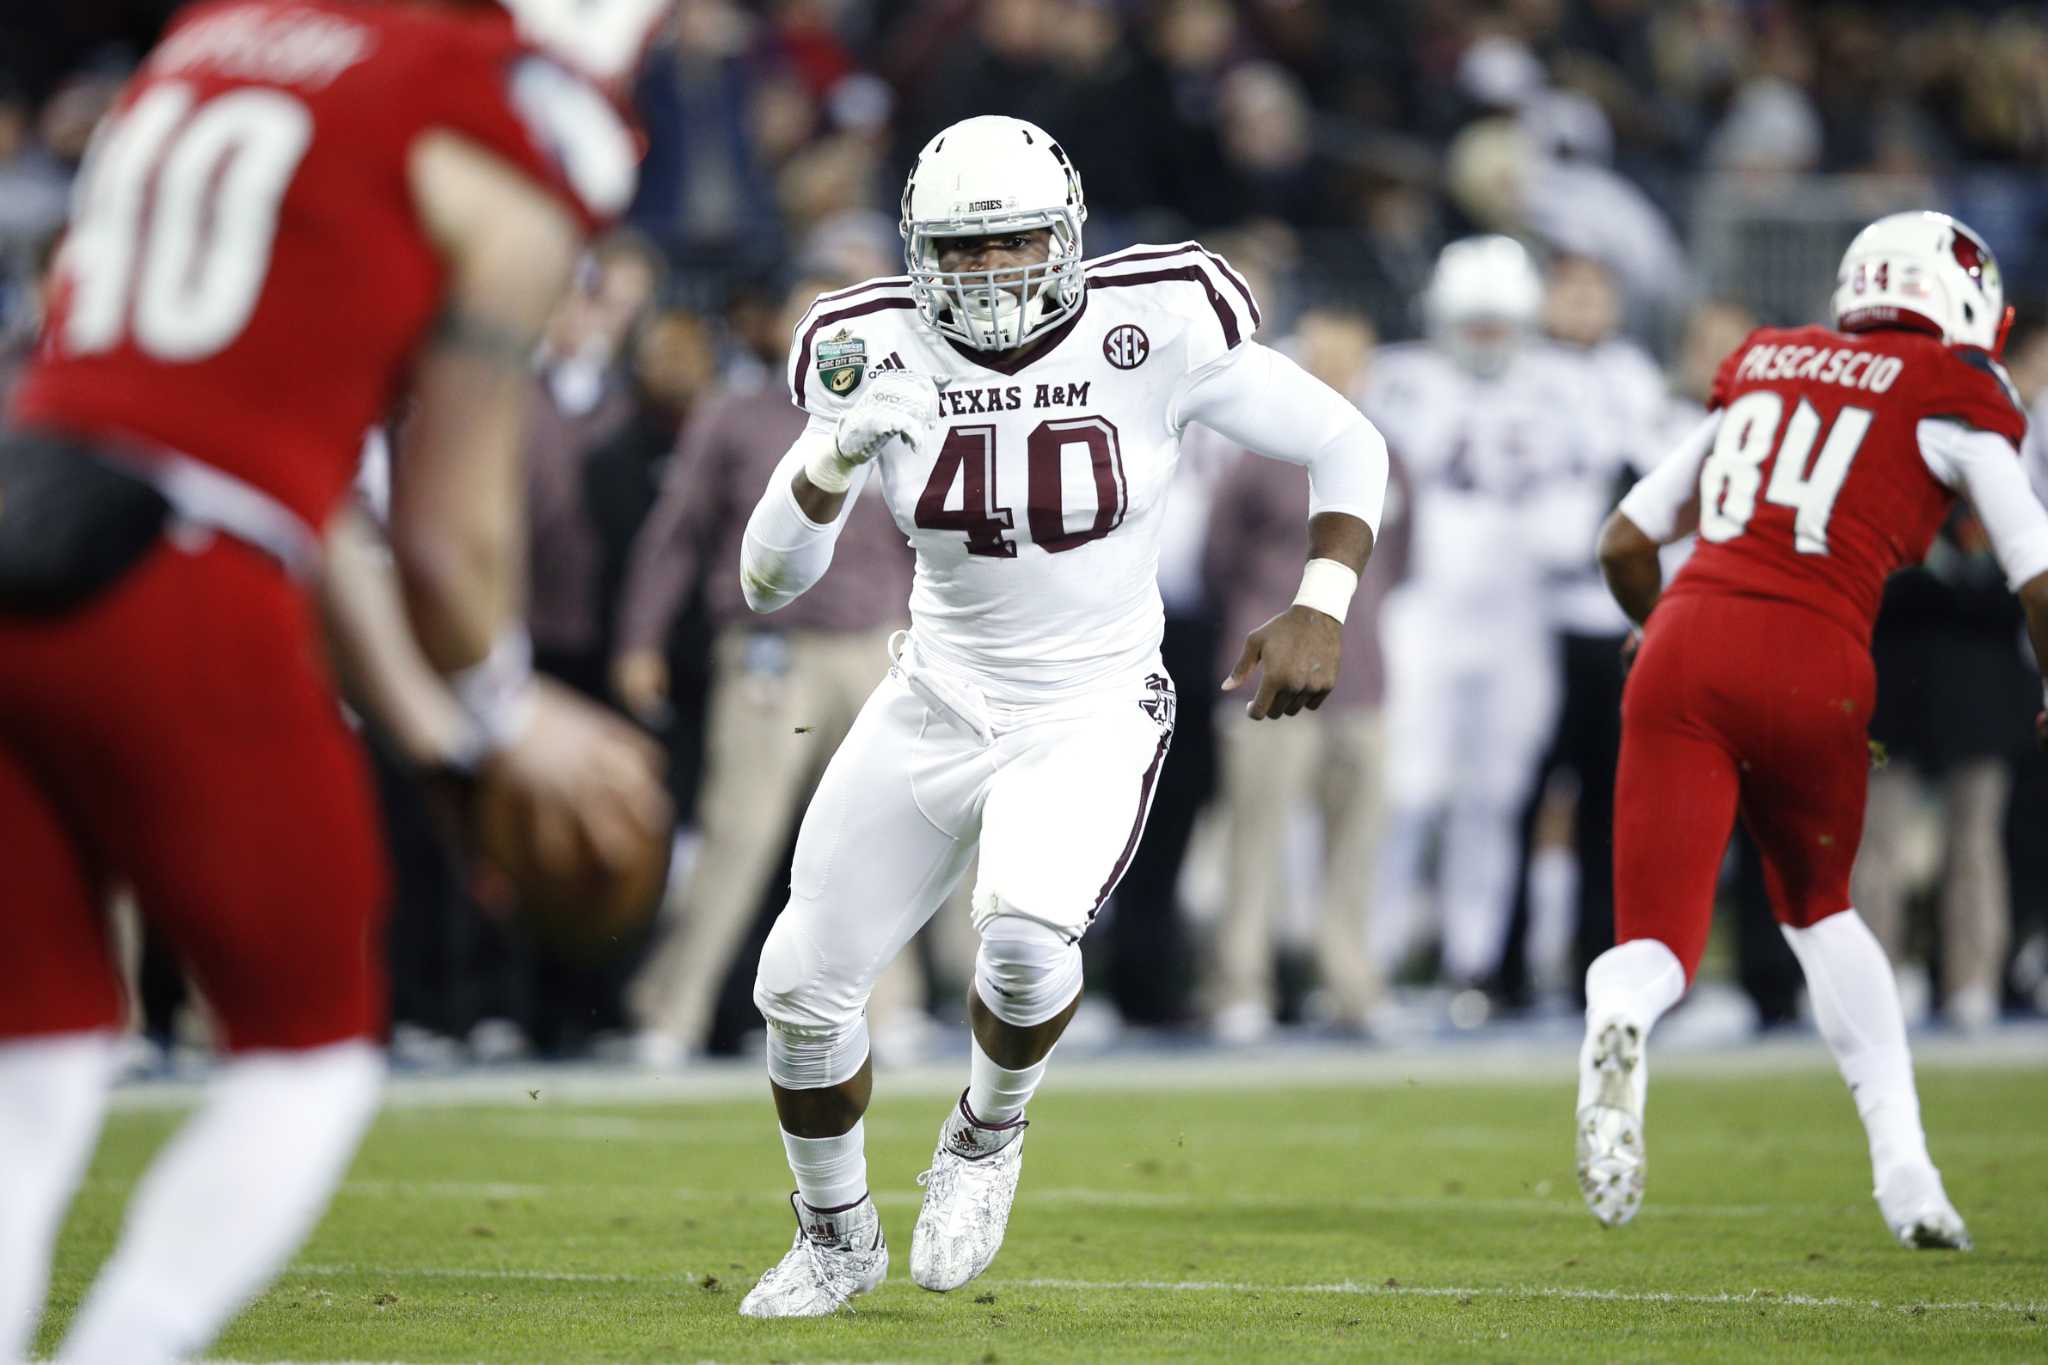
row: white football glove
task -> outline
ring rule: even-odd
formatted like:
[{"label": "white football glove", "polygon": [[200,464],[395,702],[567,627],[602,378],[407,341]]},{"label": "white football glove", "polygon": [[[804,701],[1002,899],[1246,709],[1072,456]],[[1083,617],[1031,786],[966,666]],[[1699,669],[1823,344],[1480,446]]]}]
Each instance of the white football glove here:
[{"label": "white football glove", "polygon": [[807,464],[805,473],[812,485],[827,493],[845,493],[855,469],[878,456],[889,439],[900,438],[915,450],[922,446],[939,424],[938,384],[932,377],[901,370],[886,370],[868,376],[866,388],[838,421],[832,449],[818,452]]}]

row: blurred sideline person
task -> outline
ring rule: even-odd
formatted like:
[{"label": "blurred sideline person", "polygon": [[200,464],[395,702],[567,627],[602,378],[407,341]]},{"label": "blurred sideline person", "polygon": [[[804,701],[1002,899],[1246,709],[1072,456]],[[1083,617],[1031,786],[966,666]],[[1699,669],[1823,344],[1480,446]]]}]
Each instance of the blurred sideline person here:
[{"label": "blurred sideline person", "polygon": [[[1584,409],[1574,427],[1578,437],[1559,466],[1547,472],[1525,511],[1529,522],[1552,544],[1543,592],[1561,670],[1562,690],[1556,724],[1521,816],[1522,870],[1515,876],[1516,919],[1525,952],[1503,966],[1503,994],[1522,998],[1531,984],[1562,988],[1613,942],[1612,820],[1614,771],[1620,748],[1623,643],[1631,628],[1602,585],[1593,550],[1599,527],[1633,477],[1647,470],[1662,451],[1654,446],[1667,401],[1664,377],[1643,349],[1619,334],[1623,305],[1617,283],[1601,263],[1588,256],[1561,255],[1548,262],[1543,329],[1566,357],[1577,361],[1584,372],[1574,398]],[[1568,772],[1573,791],[1571,852],[1566,922],[1552,923],[1556,912],[1535,915],[1531,896],[1537,822],[1547,787]]]},{"label": "blurred sideline person", "polygon": [[[98,1133],[122,1009],[99,892],[121,877],[209,996],[226,1054],[199,1109],[155,1159],[57,1357],[81,1365],[155,1365],[196,1352],[283,1265],[318,1217],[377,1105],[386,996],[381,964],[387,877],[366,765],[322,666],[321,616],[354,687],[416,765],[470,786],[484,846],[533,888],[578,885],[602,908],[658,848],[666,811],[644,747],[626,724],[533,683],[520,621],[520,408],[533,346],[587,232],[623,210],[634,186],[633,140],[595,85],[524,41],[500,8],[253,0],[186,11],[128,85],[85,167],[42,346],[0,438],[0,805],[9,852],[5,951],[21,968],[0,1001],[0,1359],[24,1359],[39,1314],[54,1234]],[[393,487],[394,586],[357,532],[340,522],[362,439],[409,376],[415,409]],[[649,5],[612,14],[611,44],[576,44],[594,79],[624,80],[657,14]],[[561,34],[568,8],[521,2],[526,34]]]},{"label": "blurred sideline person", "polygon": [[[1323,1002],[1319,1021],[1343,1033],[1365,1034],[1386,985],[1366,953],[1365,940],[1381,821],[1383,667],[1378,636],[1383,587],[1400,569],[1399,499],[1391,496],[1374,555],[1380,569],[1362,584],[1343,627],[1344,668],[1324,707],[1275,732],[1259,726],[1232,704],[1222,706],[1216,723],[1221,740],[1221,793],[1229,828],[1227,894],[1211,970],[1212,1028],[1219,1041],[1252,1042],[1274,1028],[1277,932],[1287,903],[1286,857],[1292,823],[1304,803],[1319,816],[1321,849],[1315,959]],[[1240,448],[1229,447],[1230,461],[1213,495],[1204,574],[1220,604],[1224,639],[1241,639],[1298,576],[1298,552],[1289,533],[1308,513],[1307,483]],[[1362,388],[1374,333],[1362,314],[1314,309],[1300,318],[1282,348],[1333,389],[1349,394]],[[1183,447],[1214,436],[1191,432]]]},{"label": "blurred sideline person", "polygon": [[655,251],[627,229],[598,242],[577,272],[577,281],[551,319],[532,389],[526,452],[530,565],[526,612],[538,670],[596,699],[607,696],[606,601],[602,598],[604,553],[586,498],[588,464],[593,452],[617,436],[633,418],[635,397],[627,369],[631,342],[661,287],[664,267]]},{"label": "blurred sideline person", "polygon": [[1937,800],[1940,857],[1934,901],[1942,1015],[1950,1024],[1972,1033],[1990,1027],[2000,1013],[2013,910],[2003,833],[2017,747],[2011,716],[2026,706],[2033,687],[2016,645],[2020,620],[1982,522],[1959,505],[1935,540],[1925,564],[1896,574],[1887,585],[1871,646],[1879,687],[1870,729],[1885,756],[1870,776],[1864,835],[1850,884],[1855,903],[1899,974],[1902,1002],[1909,1023],[1927,1013],[1929,974],[1909,956],[1910,851],[1915,813],[1926,794]]},{"label": "blurred sideline person", "polygon": [[1017,1186],[1028,1105],[1081,998],[1081,939],[1128,867],[1171,741],[1177,695],[1158,658],[1164,618],[1155,575],[1163,507],[1183,429],[1192,422],[1311,470],[1310,556],[1295,603],[1250,634],[1225,690],[1263,674],[1249,714],[1281,717],[1320,705],[1337,682],[1341,625],[1369,552],[1385,489],[1385,444],[1354,406],[1253,337],[1261,319],[1249,289],[1225,262],[1192,242],[1082,258],[1082,181],[1063,148],[1041,128],[1007,117],[976,117],[943,129],[919,154],[903,194],[906,276],[822,296],[802,321],[788,371],[793,401],[811,415],[749,519],[741,565],[748,604],[761,612],[785,607],[825,575],[839,530],[871,477],[917,552],[909,632],[891,639],[888,671],[828,767],[801,823],[788,902],[762,950],[755,997],[769,1024],[767,1063],[799,1221],[791,1249],[744,1297],[741,1313],[761,1317],[827,1316],[883,1281],[889,1257],[867,1178],[862,1120],[873,1092],[864,1011],[875,977],[943,902],[979,851],[971,913],[981,940],[968,1008],[972,1039],[968,1086],[943,1118],[910,1248],[912,1280],[933,1291],[957,1289],[983,1272],[1000,1249]]},{"label": "blurred sideline person", "polygon": [[[720,990],[805,799],[886,668],[887,636],[904,624],[912,559],[880,496],[863,498],[848,516],[836,549],[840,571],[766,621],[749,611],[736,573],[747,510],[805,426],[805,417],[780,386],[714,396],[691,422],[664,477],[663,492],[632,550],[613,671],[622,697],[636,715],[655,720],[668,703],[666,636],[702,573],[715,639],[704,782],[697,808],[702,844],[690,875],[665,910],[666,936],[629,987],[628,1004],[645,1064],[672,1065],[705,1046]],[[822,290],[819,280],[799,282],[789,301],[792,327]]]},{"label": "blurred sideline person", "polygon": [[[1528,506],[1550,477],[1593,439],[1584,432],[1583,371],[1577,363],[1536,338],[1543,284],[1527,252],[1511,238],[1470,238],[1445,247],[1423,302],[1429,340],[1384,348],[1375,357],[1363,407],[1387,438],[1413,489],[1408,573],[1384,603],[1381,631],[1386,658],[1386,830],[1368,945],[1381,971],[1395,970],[1422,928],[1440,927],[1443,975],[1463,992],[1484,989],[1500,966],[1520,860],[1517,822],[1558,711],[1559,671],[1542,589],[1552,548]],[[1436,852],[1435,916],[1425,875],[1433,842]]]},{"label": "blurred sideline person", "polygon": [[[1690,987],[1706,942],[1718,869],[1738,812],[1761,848],[1774,911],[1803,970],[1819,1029],[1849,1087],[1869,1140],[1875,1199],[1888,1230],[1906,1247],[1967,1249],[1971,1242],[1927,1150],[1896,984],[1884,951],[1850,900],[1850,875],[1863,829],[1874,677],[1868,642],[1887,574],[1922,557],[1959,496],[1966,493],[2026,614],[2037,657],[2048,662],[2048,514],[2031,494],[2017,453],[2027,419],[1997,357],[2010,319],[1995,258],[1977,234],[1943,213],[1903,213],[1876,220],[1852,241],[1838,270],[1833,329],[1761,328],[1722,362],[1707,417],[1625,499],[1601,532],[1600,563],[1616,599],[1646,633],[1626,688],[1616,832],[1618,940],[1590,966],[1575,1127],[1579,1181],[1590,1210],[1609,1226],[1632,1219],[1643,1197],[1647,1033]],[[1657,548],[1698,527],[1699,545],[1666,592]]]},{"label": "blurred sideline person", "polygon": [[[635,341],[666,282],[667,265],[652,244],[631,228],[617,228],[595,242],[576,268],[573,285],[549,322],[530,388],[526,449],[528,563],[525,622],[533,643],[535,672],[608,705],[607,662],[612,599],[606,595],[606,547],[588,495],[593,460],[633,424],[640,396],[631,371]],[[526,933],[509,937],[516,1024],[494,1019],[473,1034],[484,1056],[502,1060],[530,1048],[546,1056],[573,1056],[621,1026],[620,993],[632,960],[644,950],[645,936],[622,937],[622,947],[601,961],[582,960]]]}]

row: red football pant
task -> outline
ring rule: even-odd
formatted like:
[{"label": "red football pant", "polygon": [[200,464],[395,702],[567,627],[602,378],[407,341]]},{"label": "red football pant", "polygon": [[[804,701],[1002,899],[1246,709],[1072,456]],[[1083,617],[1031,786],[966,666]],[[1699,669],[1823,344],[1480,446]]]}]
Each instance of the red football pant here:
[{"label": "red football pant", "polygon": [[365,756],[341,717],[329,680],[313,602],[271,560],[238,543],[219,538],[194,554],[163,543],[112,589],[80,611],[46,621],[0,617],[0,958],[11,966],[0,997],[0,1039],[118,1026],[124,1006],[108,943],[104,907],[111,884],[131,884],[147,922],[179,956],[215,1011],[228,1049],[307,1048],[381,1032],[386,1007],[381,935],[389,882]]},{"label": "red football pant", "polygon": [[1773,913],[1784,924],[1802,928],[1850,907],[1849,881],[1863,824],[1869,758],[1867,728],[1875,696],[1875,672],[1865,645],[1828,618],[1802,607],[1760,599],[1681,596],[1658,605],[1625,690],[1615,829],[1617,942],[1655,937],[1677,954],[1691,981],[1707,941],[1719,869],[1737,812],[1762,854]]}]

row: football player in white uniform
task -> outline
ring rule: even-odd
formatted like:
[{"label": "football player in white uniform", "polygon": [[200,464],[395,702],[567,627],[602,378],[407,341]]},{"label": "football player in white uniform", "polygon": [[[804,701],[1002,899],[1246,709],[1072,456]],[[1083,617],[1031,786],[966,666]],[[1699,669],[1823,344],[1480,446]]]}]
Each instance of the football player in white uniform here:
[{"label": "football player in white uniform", "polygon": [[[1613,944],[1612,801],[1620,744],[1623,646],[1631,627],[1600,579],[1593,551],[1600,526],[1631,480],[1652,469],[1666,448],[1658,445],[1670,399],[1666,378],[1648,353],[1620,332],[1623,303],[1617,280],[1605,265],[1587,256],[1559,255],[1546,264],[1544,326],[1557,354],[1576,361],[1581,374],[1570,427],[1581,435],[1560,466],[1547,472],[1525,511],[1526,525],[1542,540],[1547,608],[1559,658],[1562,703],[1521,819],[1522,869],[1517,875],[1516,900],[1529,912],[1524,943],[1528,982],[1542,995],[1579,981],[1592,958]],[[1562,768],[1576,777],[1572,846],[1535,861],[1533,845],[1545,781]],[[1547,880],[1553,894],[1532,896],[1529,884]],[[1545,869],[1541,878],[1526,874],[1534,866]]]},{"label": "football player in white uniform", "polygon": [[1247,286],[1225,262],[1191,242],[1082,259],[1082,184],[1060,146],[1040,128],[1011,118],[976,117],[943,130],[920,153],[902,199],[908,273],[820,298],[798,327],[788,370],[792,396],[812,419],[771,480],[748,525],[741,566],[750,605],[772,612],[824,574],[844,509],[872,477],[917,554],[909,631],[892,642],[888,672],[829,766],[801,825],[789,899],[762,951],[754,999],[768,1021],[768,1070],[797,1194],[793,1249],[744,1298],[743,1315],[824,1316],[883,1281],[888,1255],[867,1181],[861,1122],[872,1088],[864,1010],[874,979],[943,901],[979,848],[971,915],[981,940],[967,1008],[974,1042],[968,1087],[943,1120],[912,1242],[912,1278],[925,1289],[952,1290],[983,1272],[999,1248],[1019,1175],[1026,1107],[1081,993],[1080,939],[1123,873],[1138,842],[1173,727],[1176,694],[1159,661],[1158,536],[1182,429],[1198,421],[1255,450],[1308,468],[1314,491],[1307,564],[1297,600],[1248,638],[1228,688],[1264,669],[1250,714],[1280,717],[1320,705],[1339,668],[1339,625],[1370,551],[1387,480],[1385,445],[1355,406],[1252,337],[1260,318]]},{"label": "football player in white uniform", "polygon": [[1556,549],[1531,507],[1549,481],[1585,443],[1582,368],[1534,336],[1542,303],[1543,283],[1527,252],[1511,238],[1489,235],[1446,246],[1423,300],[1430,340],[1380,351],[1363,404],[1409,475],[1414,501],[1409,576],[1388,599],[1381,620],[1387,661],[1388,819],[1369,949],[1382,971],[1397,968],[1423,916],[1425,869],[1432,831],[1439,829],[1438,886],[1444,973],[1457,987],[1479,988],[1500,966],[1518,866],[1518,818],[1556,714],[1560,679],[1542,585]]}]

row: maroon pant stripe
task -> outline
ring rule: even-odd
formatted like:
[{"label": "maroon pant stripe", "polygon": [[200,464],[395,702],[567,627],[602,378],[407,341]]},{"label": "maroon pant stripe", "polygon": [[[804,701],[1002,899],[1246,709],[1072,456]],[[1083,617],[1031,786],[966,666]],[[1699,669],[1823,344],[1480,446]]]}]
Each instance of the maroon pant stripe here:
[{"label": "maroon pant stripe", "polygon": [[1137,812],[1126,843],[1116,863],[1099,891],[1088,917],[1090,924],[1124,874],[1138,847],[1148,818],[1157,779],[1170,745],[1171,731],[1163,729],[1152,760],[1142,779]]}]

